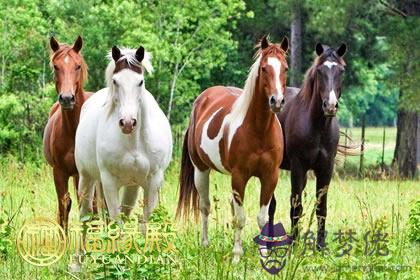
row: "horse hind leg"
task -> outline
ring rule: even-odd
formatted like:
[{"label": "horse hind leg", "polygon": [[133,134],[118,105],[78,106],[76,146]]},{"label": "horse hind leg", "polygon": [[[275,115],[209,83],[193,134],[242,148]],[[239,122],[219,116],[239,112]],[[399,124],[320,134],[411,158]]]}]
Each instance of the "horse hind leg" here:
[{"label": "horse hind leg", "polygon": [[199,206],[201,214],[202,222],[202,237],[201,242],[204,247],[208,246],[209,242],[208,237],[208,218],[210,210],[209,187],[209,170],[201,171],[198,168],[194,167],[194,182],[198,193],[200,198],[199,201]]},{"label": "horse hind leg", "polygon": [[238,263],[243,253],[241,235],[242,230],[245,225],[246,219],[243,205],[244,193],[246,184],[249,178],[245,178],[242,174],[236,174],[233,171],[232,178],[232,188],[233,194],[232,201],[234,216],[233,220],[234,234],[233,261],[232,259],[232,263]]},{"label": "horse hind leg", "polygon": [[293,238],[297,240],[299,233],[298,224],[299,220],[303,213],[302,196],[303,189],[305,188],[307,180],[307,171],[303,169],[300,165],[295,164],[291,169],[291,186],[292,190],[290,200],[290,206],[291,204],[290,213],[291,225]]},{"label": "horse hind leg", "polygon": [[67,232],[68,226],[68,219],[71,208],[71,203],[72,203],[70,195],[68,191],[68,185],[69,175],[66,174],[59,169],[54,167],[53,172],[54,180],[58,201],[58,213],[57,218],[58,222],[63,229]]}]

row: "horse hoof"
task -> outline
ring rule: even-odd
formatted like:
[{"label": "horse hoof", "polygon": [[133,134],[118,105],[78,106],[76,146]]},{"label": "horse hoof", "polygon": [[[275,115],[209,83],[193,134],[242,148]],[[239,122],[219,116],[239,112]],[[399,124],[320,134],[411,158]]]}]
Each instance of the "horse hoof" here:
[{"label": "horse hoof", "polygon": [[209,241],[207,240],[202,240],[202,246],[204,247],[208,247],[209,245]]},{"label": "horse hoof", "polygon": [[240,255],[234,255],[233,259],[232,260],[232,264],[238,264],[240,260]]},{"label": "horse hoof", "polygon": [[82,267],[81,264],[77,263],[72,263],[68,265],[68,271],[72,273],[79,273],[82,271]]}]

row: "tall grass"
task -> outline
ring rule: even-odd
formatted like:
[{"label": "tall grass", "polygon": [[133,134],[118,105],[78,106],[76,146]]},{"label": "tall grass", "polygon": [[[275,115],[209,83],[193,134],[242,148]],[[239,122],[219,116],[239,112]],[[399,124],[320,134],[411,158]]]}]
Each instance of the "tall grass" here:
[{"label": "tall grass", "polygon": [[[377,181],[348,179],[344,180],[336,176],[330,186],[328,196],[327,241],[329,250],[324,253],[317,252],[313,254],[305,248],[303,240],[293,248],[288,256],[287,265],[275,278],[282,279],[417,279],[419,266],[419,244],[407,239],[407,223],[410,203],[420,198],[418,181]],[[259,183],[253,179],[248,183],[245,195],[244,205],[247,221],[242,236],[245,254],[238,265],[231,265],[233,237],[231,209],[228,201],[231,192],[230,177],[212,172],[210,192],[212,205],[209,222],[209,232],[210,244],[207,249],[200,246],[200,224],[193,221],[175,224],[176,236],[174,243],[178,251],[175,263],[169,264],[157,272],[156,266],[125,266],[130,272],[106,276],[123,279],[130,277],[137,279],[159,277],[165,279],[272,279],[270,275],[260,267],[258,248],[251,238],[259,233],[256,217],[259,210]],[[50,169],[47,165],[36,166],[20,164],[11,158],[0,164],[0,218],[5,222],[0,224],[0,278],[5,279],[93,279],[102,277],[105,268],[99,270],[91,264],[84,265],[84,272],[80,274],[70,274],[67,269],[69,254],[57,263],[47,268],[38,268],[30,265],[20,258],[13,243],[17,231],[26,219],[37,216],[45,216],[55,220],[57,205],[55,191]],[[389,234],[387,245],[389,256],[365,256],[363,243],[356,242],[350,256],[336,257],[340,247],[333,234],[340,229],[344,231],[352,229],[357,233],[356,238],[363,241],[363,234],[370,230],[383,230]],[[166,180],[160,194],[160,209],[158,215],[173,221],[177,200],[177,184],[179,165],[175,160],[166,173]],[[289,232],[290,228],[289,209],[290,182],[288,174],[283,170],[276,190],[277,208],[275,222],[281,221]],[[316,231],[316,220],[314,216],[315,198],[315,183],[311,175],[303,197],[304,215],[301,221],[302,234],[309,230]],[[73,223],[78,220],[78,207],[73,207],[70,218]],[[10,233],[2,235],[6,224],[10,225]],[[384,271],[365,271],[379,268],[385,266]],[[140,204],[134,214],[141,214]],[[72,187],[72,199],[76,201]],[[2,252],[1,245],[7,249]]]}]

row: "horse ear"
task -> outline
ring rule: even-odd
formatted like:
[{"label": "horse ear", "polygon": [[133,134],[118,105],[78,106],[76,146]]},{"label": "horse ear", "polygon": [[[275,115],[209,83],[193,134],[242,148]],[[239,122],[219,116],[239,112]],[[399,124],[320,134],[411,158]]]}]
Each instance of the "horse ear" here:
[{"label": "horse ear", "polygon": [[138,62],[142,62],[143,58],[144,58],[145,50],[143,46],[140,46],[137,50],[135,54],[135,56]]},{"label": "horse ear", "polygon": [[270,44],[268,37],[268,35],[264,35],[261,39],[260,41],[260,45],[261,49],[263,49],[267,48]]},{"label": "horse ear", "polygon": [[287,52],[287,51],[289,47],[289,41],[287,36],[285,36],[282,41],[281,44],[281,49],[286,52]]},{"label": "horse ear", "polygon": [[73,46],[73,50],[77,53],[80,51],[83,45],[83,41],[81,36],[79,35],[76,40]]},{"label": "horse ear", "polygon": [[53,36],[50,39],[50,45],[51,49],[55,52],[59,49],[59,44]]},{"label": "horse ear", "polygon": [[120,58],[121,56],[121,52],[119,48],[115,46],[113,46],[112,49],[112,57],[116,63]]},{"label": "horse ear", "polygon": [[345,54],[347,49],[346,44],[343,43],[336,51],[337,55],[341,57],[345,55],[343,54]]},{"label": "horse ear", "polygon": [[318,56],[322,55],[322,54],[324,51],[322,44],[318,43],[317,43],[315,48],[316,52],[316,53]]}]

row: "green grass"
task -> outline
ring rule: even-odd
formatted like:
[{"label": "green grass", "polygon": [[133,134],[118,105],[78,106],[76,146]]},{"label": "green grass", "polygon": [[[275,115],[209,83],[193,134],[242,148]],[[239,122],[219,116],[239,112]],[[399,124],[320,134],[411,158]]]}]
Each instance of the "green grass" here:
[{"label": "green grass", "polygon": [[[327,228],[331,233],[341,229],[353,229],[357,234],[357,238],[363,242],[362,234],[369,230],[383,228],[388,234],[388,246],[390,253],[387,257],[375,256],[363,256],[363,243],[356,244],[351,256],[339,258],[335,256],[338,244],[332,235],[328,236],[330,253],[326,255],[301,256],[303,248],[301,244],[295,247],[286,266],[276,278],[281,279],[418,279],[419,267],[419,244],[409,242],[406,237],[408,214],[412,201],[419,199],[419,181],[398,181],[342,180],[336,174],[331,185],[328,198],[328,211]],[[210,193],[212,204],[210,219],[210,247],[204,249],[199,245],[200,235],[200,222],[176,223],[177,234],[174,241],[178,252],[176,265],[162,268],[167,272],[163,277],[169,279],[272,279],[270,275],[261,269],[258,256],[258,249],[251,239],[259,232],[256,220],[259,208],[259,183],[252,179],[247,186],[244,204],[247,220],[242,237],[245,254],[238,265],[231,265],[231,253],[233,241],[232,219],[228,200],[230,196],[230,177],[212,172]],[[11,224],[12,232],[10,237],[12,241],[25,220],[37,216],[44,216],[55,219],[57,206],[55,192],[50,168],[44,164],[40,167],[19,164],[13,160],[3,160],[0,170],[0,217],[10,218],[13,213],[17,213]],[[16,251],[16,246],[11,244],[6,254],[0,255],[0,279],[93,279],[100,275],[101,267],[94,269],[92,265],[86,265],[82,274],[71,275],[67,270],[68,259],[64,258],[49,268],[38,268],[28,264],[20,258]],[[176,159],[166,173],[166,180],[160,196],[160,204],[169,212],[169,218],[173,221],[177,202],[177,180],[180,169]],[[277,203],[276,222],[281,221],[289,232],[289,205],[290,185],[288,175],[283,170],[276,191]],[[304,216],[302,220],[302,229],[316,229],[315,223],[310,221],[314,204],[315,184],[313,179],[309,179],[304,198]],[[365,274],[360,268],[353,272],[349,272],[349,265],[372,267],[389,265],[389,271]],[[147,274],[151,280],[159,267],[153,266],[144,266],[140,279]],[[78,221],[77,207],[73,207],[71,214],[71,223]],[[408,271],[393,271],[396,265],[403,265],[411,267]],[[341,266],[347,267],[340,272],[336,270]],[[135,211],[140,212],[140,205]],[[72,195],[74,201],[74,191]]]}]

